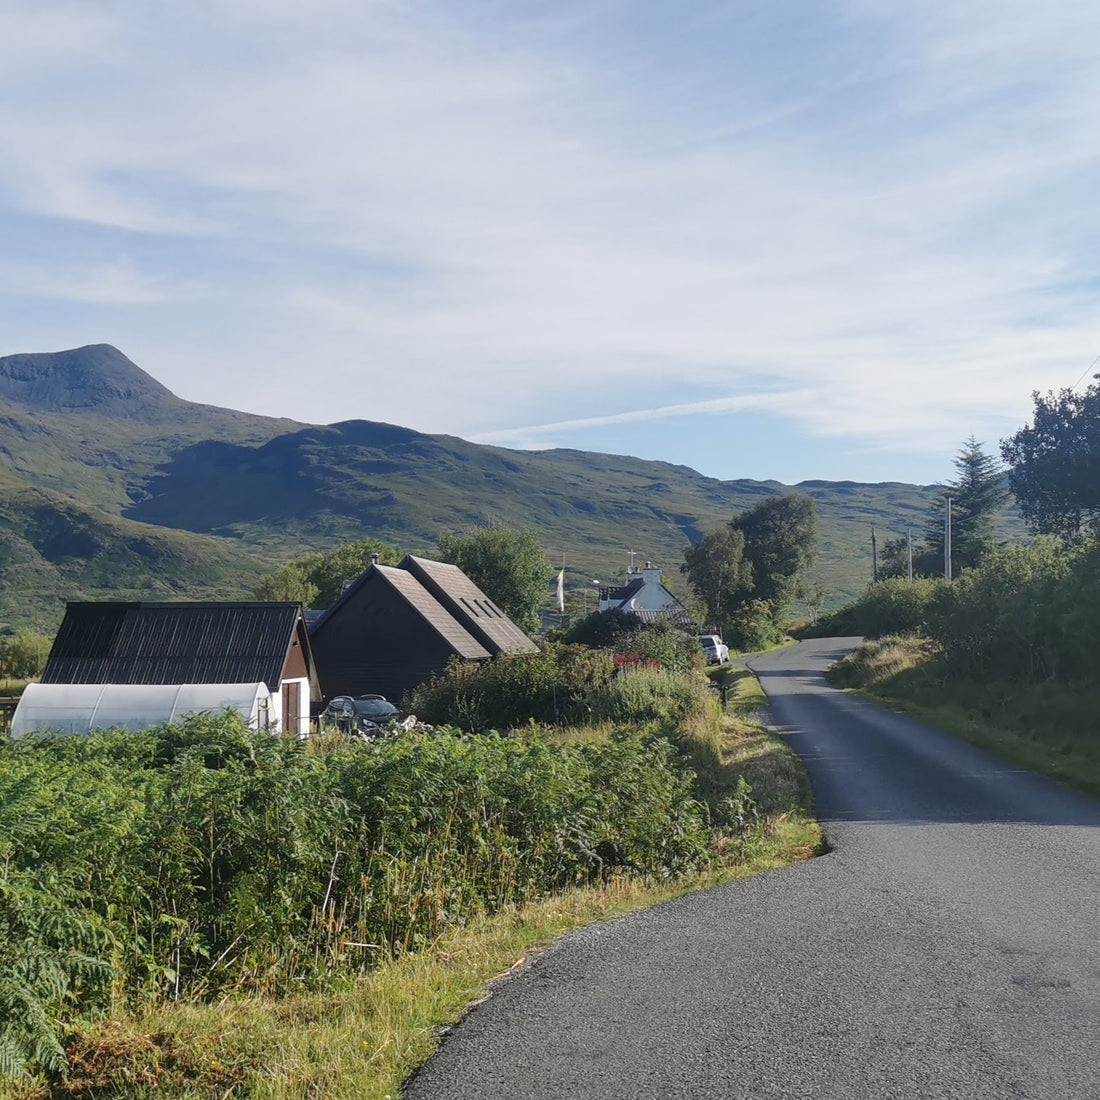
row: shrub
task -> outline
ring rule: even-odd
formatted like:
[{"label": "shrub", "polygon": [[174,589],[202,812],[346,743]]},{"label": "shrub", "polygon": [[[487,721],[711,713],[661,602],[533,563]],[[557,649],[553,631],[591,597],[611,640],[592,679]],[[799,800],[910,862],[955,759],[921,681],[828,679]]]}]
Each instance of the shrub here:
[{"label": "shrub", "polygon": [[[114,998],[215,997],[238,991],[277,992],[343,981],[389,952],[415,949],[472,915],[618,874],[665,878],[685,872],[712,859],[715,836],[682,755],[668,740],[622,732],[605,741],[555,744],[536,729],[509,736],[439,729],[370,744],[337,736],[309,742],[247,730],[235,714],[219,718],[197,718],[137,734],[109,730],[87,736],[0,740],[0,1019],[0,1074],[16,1076],[23,1065],[58,1068],[57,1028],[68,1013],[96,1011]],[[668,693],[647,695],[655,713],[687,705],[669,676]]]},{"label": "shrub", "polygon": [[48,637],[28,631],[20,631],[13,636],[0,639],[0,677],[11,680],[24,680],[36,677],[43,671],[51,648],[51,642]]},{"label": "shrub", "polygon": [[696,711],[705,707],[709,698],[707,688],[701,679],[686,677],[661,668],[624,668],[612,681],[607,691],[602,716],[612,721],[623,722],[649,722],[680,723]]},{"label": "shrub", "polygon": [[857,635],[874,638],[897,634],[926,633],[939,621],[950,597],[951,585],[943,579],[917,577],[912,581],[894,577],[872,584],[856,601],[819,622],[813,632],[819,636],[840,635],[846,636]]},{"label": "shrub", "polygon": [[705,661],[696,638],[668,618],[659,618],[649,624],[618,608],[605,612],[596,612],[580,620],[561,636],[566,643],[606,649],[624,658],[619,664],[641,664],[655,662],[668,669],[682,671],[704,666]]},{"label": "shrub", "polygon": [[406,700],[406,708],[432,724],[455,724],[466,730],[518,728],[532,721],[545,724],[582,724],[596,713],[615,669],[611,654],[583,647],[549,642],[538,654],[517,656],[501,655],[481,664],[453,661],[442,674],[411,693]]}]

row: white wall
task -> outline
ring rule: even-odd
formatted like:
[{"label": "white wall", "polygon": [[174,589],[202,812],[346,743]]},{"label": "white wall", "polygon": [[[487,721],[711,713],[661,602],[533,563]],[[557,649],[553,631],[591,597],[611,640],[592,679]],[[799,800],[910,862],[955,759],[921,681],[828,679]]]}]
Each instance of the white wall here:
[{"label": "white wall", "polygon": [[282,685],[295,683],[299,684],[299,702],[300,716],[296,729],[284,731],[294,733],[301,737],[309,736],[310,730],[310,684],[308,678],[299,678],[283,680],[278,691],[271,694],[269,719],[271,728],[283,730],[282,701]]}]

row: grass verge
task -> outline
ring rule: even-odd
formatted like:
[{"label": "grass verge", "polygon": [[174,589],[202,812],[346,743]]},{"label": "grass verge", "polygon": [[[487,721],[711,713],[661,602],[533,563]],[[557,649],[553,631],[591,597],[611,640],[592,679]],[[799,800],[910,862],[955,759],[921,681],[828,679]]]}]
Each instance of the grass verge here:
[{"label": "grass verge", "polygon": [[331,1100],[378,1100],[399,1095],[402,1081],[434,1050],[440,1029],[457,1019],[468,1005],[485,995],[486,983],[517,968],[532,954],[575,927],[810,857],[821,845],[821,833],[810,815],[809,788],[803,768],[784,742],[745,718],[764,700],[754,677],[743,669],[732,681],[730,713],[708,724],[707,737],[717,731],[715,755],[700,782],[711,799],[732,790],[742,774],[754,789],[761,826],[755,839],[723,865],[669,884],[614,880],[600,888],[577,889],[524,907],[506,909],[443,935],[426,951],[392,959],[342,991],[280,998],[234,998],[215,1004],[178,1004],[99,1022],[73,1036],[68,1046],[72,1069],[68,1081],[22,1089],[12,1100],[230,1100],[286,1100],[315,1097]]},{"label": "grass verge", "polygon": [[834,685],[852,689],[859,694],[969,742],[1022,767],[1100,797],[1100,739],[1097,735],[1097,715],[1100,711],[1100,693],[1096,689],[1060,683],[1030,684],[960,681],[947,676],[934,645],[920,638],[890,637],[870,641],[835,667],[828,675]]}]

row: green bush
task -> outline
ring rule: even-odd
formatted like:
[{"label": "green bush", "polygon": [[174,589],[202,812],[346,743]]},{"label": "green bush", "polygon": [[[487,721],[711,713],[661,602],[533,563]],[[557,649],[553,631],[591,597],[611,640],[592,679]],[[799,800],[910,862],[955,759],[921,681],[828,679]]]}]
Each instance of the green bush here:
[{"label": "green bush", "polygon": [[[680,631],[647,629],[619,635],[627,651],[615,652],[562,643],[548,643],[540,653],[528,656],[502,656],[481,664],[453,662],[443,674],[415,691],[405,700],[407,708],[429,723],[453,724],[468,731],[519,727],[532,723],[549,725],[577,725],[597,721],[637,723],[658,719],[675,722],[687,716],[706,694],[703,678],[695,673],[674,671],[681,659],[689,667],[704,660],[695,638],[690,639],[690,654],[680,643]],[[658,654],[672,654],[673,669],[662,663]]]},{"label": "green bush", "polygon": [[709,703],[709,692],[701,678],[691,678],[660,668],[623,668],[609,686],[603,708],[603,717],[616,722],[644,722],[655,721],[676,725]]},{"label": "green bush", "polygon": [[562,635],[562,640],[567,643],[608,650],[627,660],[618,663],[656,663],[667,669],[681,672],[704,666],[705,660],[696,637],[668,618],[659,618],[652,622],[643,622],[636,615],[617,609],[604,612],[595,612],[577,622]]},{"label": "green bush", "polygon": [[745,653],[763,650],[781,640],[783,634],[777,625],[778,610],[769,602],[759,599],[743,602],[732,616],[722,621],[723,637],[732,650]]},{"label": "green bush", "polygon": [[39,676],[44,669],[51,647],[51,641],[48,637],[29,631],[20,631],[13,636],[0,638],[0,678],[11,680],[26,680]]},{"label": "green bush", "polygon": [[940,621],[951,592],[950,583],[942,579],[918,577],[911,580],[893,577],[873,584],[853,603],[823,619],[814,627],[813,634],[820,636],[862,636],[876,638],[897,634],[928,633],[934,624]]},{"label": "green bush", "polygon": [[71,1007],[95,1008],[107,1004],[111,967],[98,955],[106,940],[99,922],[72,904],[73,889],[48,871],[33,871],[4,866],[0,868],[0,1079],[19,1080],[25,1078],[27,1065],[59,1073],[67,1064],[61,1041],[59,1020]]},{"label": "green bush", "polygon": [[502,655],[483,663],[453,661],[443,674],[412,692],[405,702],[406,708],[429,723],[456,725],[469,731],[516,728],[530,723],[575,725],[585,723],[598,713],[600,704],[616,668],[610,653],[584,647],[551,642],[537,654],[517,656]]},{"label": "green bush", "polygon": [[953,585],[937,619],[930,624],[929,634],[941,642],[950,674],[972,678],[1018,679],[1033,682],[1052,678],[1095,680],[1095,646],[1100,640],[1097,619],[1100,614],[1100,592],[1095,573],[1100,557],[1095,546],[1066,547],[1045,538],[1028,545],[1001,547],[991,553],[979,568],[964,572]]},{"label": "green bush", "polygon": [[[334,737],[310,742],[248,731],[234,714],[136,733],[108,731],[87,736],[0,740],[0,972],[0,1072],[14,1078],[23,1065],[58,1068],[58,1031],[66,1017],[105,1008],[107,1001],[221,996],[236,991],[276,992],[340,983],[390,952],[416,949],[475,914],[616,874],[663,878],[695,869],[712,858],[719,833],[694,795],[694,777],[679,751],[666,740],[620,732],[607,741],[555,744],[535,729],[508,736],[441,729],[370,743]],[[688,699],[670,676],[666,691],[644,695],[654,713],[674,714]],[[633,672],[622,683],[642,683]]]},{"label": "green bush", "polygon": [[1100,648],[1100,544],[1092,541],[1065,543],[1039,538],[1030,544],[1003,546],[992,550],[977,568],[964,570],[955,581],[921,578],[910,581],[893,578],[870,587],[862,597],[818,626],[818,634],[861,634],[874,639],[896,634],[922,634],[939,644],[946,676],[976,681],[1042,683],[1048,681],[1094,686],[1100,679],[1095,656]]}]

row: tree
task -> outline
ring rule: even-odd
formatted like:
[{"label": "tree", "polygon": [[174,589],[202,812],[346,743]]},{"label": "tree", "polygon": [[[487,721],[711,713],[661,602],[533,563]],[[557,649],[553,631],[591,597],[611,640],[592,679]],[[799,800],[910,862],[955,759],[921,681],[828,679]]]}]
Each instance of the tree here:
[{"label": "tree", "polygon": [[29,631],[23,630],[10,637],[0,638],[0,675],[11,680],[24,680],[36,677],[44,670],[51,648],[51,641],[48,637]]},{"label": "tree", "polygon": [[462,533],[444,533],[439,536],[437,547],[440,559],[457,566],[519,626],[529,632],[535,631],[539,624],[538,610],[546,598],[548,581],[551,570],[534,530],[491,526],[478,528]]},{"label": "tree", "polygon": [[390,544],[368,537],[339,547],[328,553],[312,553],[285,564],[259,580],[253,591],[254,598],[260,600],[301,602],[305,607],[328,608],[339,596],[345,583],[355,579],[371,565],[376,553],[381,564],[397,565],[404,553]]},{"label": "tree", "polygon": [[[893,578],[907,578],[909,569],[909,540],[907,535],[885,540],[879,555],[878,578],[882,580]],[[939,549],[931,548],[915,538],[913,546],[913,577],[925,577],[943,575],[942,528],[942,504],[941,506],[941,528]]]},{"label": "tree", "polygon": [[1002,456],[1009,467],[1008,482],[1025,521],[1032,532],[1074,537],[1087,528],[1100,532],[1100,386],[1094,381],[1083,394],[1064,388],[1056,396],[1052,390],[1045,397],[1036,392],[1032,394],[1035,405],[1033,424],[1021,429],[1001,444]]},{"label": "tree", "polygon": [[274,571],[260,578],[253,590],[253,597],[258,600],[282,602],[286,601],[297,602],[308,608],[314,607],[319,590],[318,586],[310,581],[310,572],[322,555],[315,554],[284,564]]},{"label": "tree", "polygon": [[781,615],[798,592],[804,570],[813,561],[816,530],[816,508],[812,499],[799,493],[767,498],[734,518],[721,530],[707,534],[700,542],[686,549],[682,571],[715,624],[736,641],[753,645],[763,636],[774,637]]},{"label": "tree", "polygon": [[932,562],[922,561],[922,572],[934,573],[943,569],[945,533],[944,527],[946,498],[951,497],[952,571],[977,566],[997,545],[994,529],[994,520],[1010,495],[1004,484],[1004,471],[995,458],[986,454],[981,443],[972,436],[965,441],[954,460],[957,477],[944,485],[928,516],[924,539],[925,549],[932,557]]},{"label": "tree", "polygon": [[799,592],[803,573],[814,559],[816,534],[816,507],[811,497],[801,494],[787,494],[767,498],[732,520],[729,527],[743,534],[745,542],[745,558],[752,566],[752,597],[768,603],[772,610],[772,617],[775,622]]},{"label": "tree", "polygon": [[739,602],[744,599],[751,589],[752,567],[744,558],[745,538],[743,533],[728,525],[705,535],[699,543],[686,548],[681,572],[686,576],[692,589],[704,607],[709,622],[720,624],[731,616]]}]

